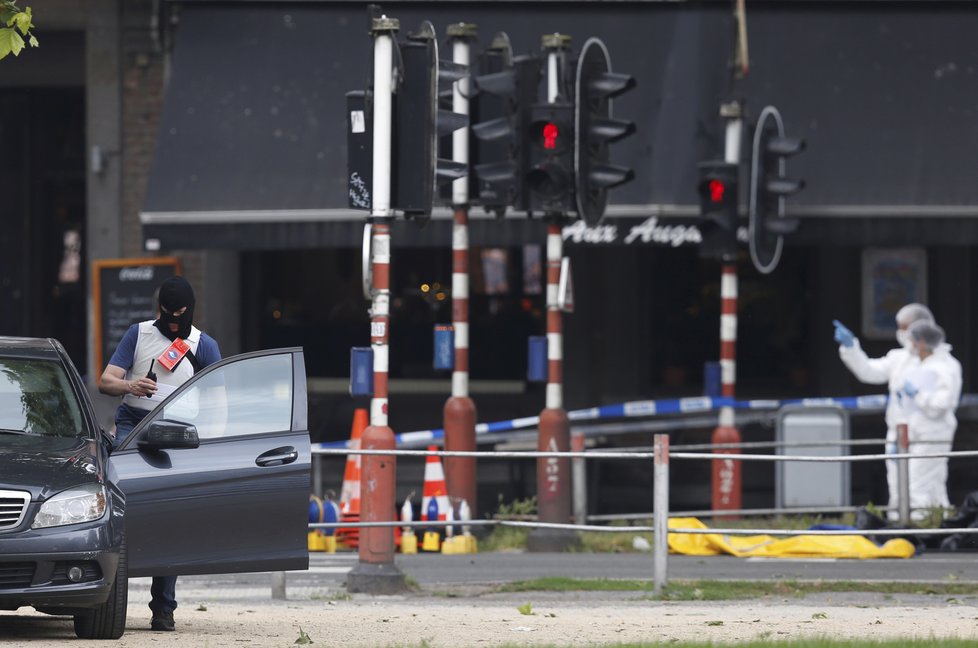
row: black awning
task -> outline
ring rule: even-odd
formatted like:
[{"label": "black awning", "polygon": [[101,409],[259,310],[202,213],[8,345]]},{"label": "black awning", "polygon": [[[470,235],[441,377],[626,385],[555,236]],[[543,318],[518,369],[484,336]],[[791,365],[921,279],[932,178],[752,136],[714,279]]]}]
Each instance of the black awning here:
[{"label": "black awning", "polygon": [[[539,52],[541,32],[571,34],[576,51],[590,35],[606,41],[615,70],[635,75],[638,87],[615,101],[615,114],[635,121],[637,134],[613,145],[613,161],[634,168],[635,180],[610,194],[613,218],[696,213],[696,162],[722,156],[724,129],[717,109],[730,91],[747,98],[747,114],[755,117],[767,103],[779,106],[789,133],[807,138],[808,150],[788,164],[791,175],[803,177],[809,186],[788,204],[805,217],[881,215],[938,216],[951,207],[978,212],[978,184],[972,182],[968,157],[978,146],[978,96],[972,90],[978,47],[969,30],[978,18],[978,5],[959,3],[761,3],[750,10],[751,74],[732,90],[727,70],[732,36],[729,9],[724,3],[553,2],[490,3],[397,3],[389,7],[406,33],[428,18],[442,36],[449,22],[476,22],[482,44],[499,31],[507,32],[517,53]],[[362,4],[327,2],[297,3],[181,3],[155,156],[141,217],[147,247],[257,249],[358,244],[364,213],[347,210],[345,93],[366,86],[372,52]],[[522,236],[519,229],[496,237],[515,241]]]},{"label": "black awning", "polygon": [[[363,216],[355,219],[297,222],[253,222],[233,223],[207,222],[153,225],[144,225],[144,239],[152,250],[196,249],[259,250],[360,247],[366,220]],[[474,245],[506,247],[532,243],[544,243],[546,239],[546,224],[537,218],[533,220],[512,218],[501,221],[491,218],[475,218],[470,223],[470,236]],[[452,222],[450,218],[434,218],[423,224],[398,219],[392,223],[392,238],[397,247],[435,247],[450,248],[452,240]]]}]

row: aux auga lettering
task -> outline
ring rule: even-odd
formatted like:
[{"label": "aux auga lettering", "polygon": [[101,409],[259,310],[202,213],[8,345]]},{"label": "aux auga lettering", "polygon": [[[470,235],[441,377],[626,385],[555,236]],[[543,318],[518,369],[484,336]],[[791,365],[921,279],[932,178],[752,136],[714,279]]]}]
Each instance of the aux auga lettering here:
[{"label": "aux auga lettering", "polygon": [[[702,234],[696,225],[676,225],[660,224],[658,217],[649,217],[639,224],[630,227],[622,241],[626,246],[637,243],[676,247],[687,245],[699,245],[702,241]],[[586,225],[582,219],[562,229],[562,240],[577,244],[613,244],[619,242],[619,226],[614,224],[603,224],[591,227]],[[741,227],[738,231],[738,241],[745,242],[748,238],[747,228]]]},{"label": "aux auga lettering", "polygon": [[148,281],[153,280],[154,274],[154,268],[150,265],[128,268],[120,269],[119,276],[120,281]]}]

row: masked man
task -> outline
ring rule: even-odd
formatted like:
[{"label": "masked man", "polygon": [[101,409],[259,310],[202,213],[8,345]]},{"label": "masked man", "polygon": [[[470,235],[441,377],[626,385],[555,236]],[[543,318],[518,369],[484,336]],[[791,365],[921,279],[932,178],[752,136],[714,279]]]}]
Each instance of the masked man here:
[{"label": "masked man", "polygon": [[[201,369],[221,359],[218,342],[192,325],[195,302],[193,289],[185,278],[177,276],[164,281],[158,290],[158,319],[134,324],[127,330],[98,381],[99,391],[105,394],[124,397],[115,414],[115,446],[121,443],[141,420],[171,393]],[[153,577],[150,607],[153,613],[151,624],[152,630],[171,631],[175,629],[173,612],[177,606],[175,595],[176,576]]]}]

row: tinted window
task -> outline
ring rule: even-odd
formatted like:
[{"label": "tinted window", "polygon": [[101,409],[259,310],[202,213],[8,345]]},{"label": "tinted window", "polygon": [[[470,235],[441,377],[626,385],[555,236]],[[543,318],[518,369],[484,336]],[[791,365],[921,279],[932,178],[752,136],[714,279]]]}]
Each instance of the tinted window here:
[{"label": "tinted window", "polygon": [[156,418],[194,424],[201,440],[233,436],[249,435],[290,430],[292,426],[293,392],[293,371],[291,354],[280,354],[237,361],[218,368],[196,381],[193,387],[182,393],[156,413]]},{"label": "tinted window", "polygon": [[0,358],[0,428],[11,430],[20,430],[35,436],[80,437],[88,435],[82,424],[80,407],[62,366],[58,362],[32,359]]}]

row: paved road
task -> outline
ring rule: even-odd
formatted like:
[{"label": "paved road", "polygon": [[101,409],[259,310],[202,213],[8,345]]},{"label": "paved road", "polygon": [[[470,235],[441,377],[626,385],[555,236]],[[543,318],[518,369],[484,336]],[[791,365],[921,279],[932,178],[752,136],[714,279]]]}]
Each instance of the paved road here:
[{"label": "paved road", "polygon": [[[964,582],[978,584],[978,553],[931,553],[904,560],[758,559],[743,559],[726,556],[716,557],[669,556],[669,579],[775,580],[808,579],[865,581]],[[549,576],[584,578],[653,579],[651,554],[537,554],[507,552],[469,555],[445,555],[433,554],[397,555],[394,562],[409,577],[426,589],[446,585],[500,583]],[[309,571],[288,572],[288,588],[326,588],[334,590],[343,586],[347,572],[359,562],[356,554],[343,552],[334,554],[312,553]],[[264,586],[270,582],[269,574],[237,574],[233,575],[181,577],[182,582],[221,587],[247,587]]]}]

